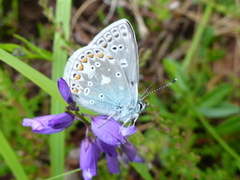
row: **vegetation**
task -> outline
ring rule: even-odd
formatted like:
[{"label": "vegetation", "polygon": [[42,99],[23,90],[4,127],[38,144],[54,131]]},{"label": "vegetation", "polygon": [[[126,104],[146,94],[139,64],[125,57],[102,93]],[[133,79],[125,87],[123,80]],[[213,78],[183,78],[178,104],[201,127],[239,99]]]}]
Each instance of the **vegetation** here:
[{"label": "vegetation", "polygon": [[[61,179],[65,176],[71,177],[75,172],[79,177],[78,158],[74,158],[70,155],[79,145],[84,136],[85,129],[79,121],[62,133],[51,135],[41,135],[32,133],[30,129],[22,126],[22,119],[26,117],[31,118],[42,115],[61,113],[64,109],[65,105],[57,90],[56,79],[62,76],[67,57],[80,47],[86,45],[99,31],[110,23],[122,18],[126,18],[133,24],[139,45],[140,73],[140,81],[139,90],[140,94],[160,75],[159,79],[152,89],[156,89],[178,77],[177,82],[168,88],[151,95],[147,98],[148,107],[140,117],[137,123],[138,132],[131,137],[131,141],[138,150],[140,156],[145,158],[145,163],[141,164],[133,163],[128,166],[121,164],[121,174],[112,175],[108,174],[105,157],[99,161],[99,175],[93,179],[168,179],[207,179],[214,180],[239,179],[240,165],[240,90],[240,58],[239,43],[240,23],[239,2],[230,0],[191,0],[179,1],[161,0],[149,1],[145,0],[131,1],[78,1],[71,3],[63,0],[53,1],[40,0],[34,1],[0,0],[0,129],[0,179]],[[82,109],[86,114],[90,111]],[[66,166],[67,172],[63,172]]]}]

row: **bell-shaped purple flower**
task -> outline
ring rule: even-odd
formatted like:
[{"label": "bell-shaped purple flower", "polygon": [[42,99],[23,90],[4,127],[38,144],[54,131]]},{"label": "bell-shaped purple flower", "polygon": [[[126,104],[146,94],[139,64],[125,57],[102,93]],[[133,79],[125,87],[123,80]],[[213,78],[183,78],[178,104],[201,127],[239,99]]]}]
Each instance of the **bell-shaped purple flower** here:
[{"label": "bell-shaped purple flower", "polygon": [[114,173],[112,174],[120,173],[119,164],[117,157],[118,156],[111,156],[107,154],[106,153],[107,164],[109,173]]},{"label": "bell-shaped purple flower", "polygon": [[58,84],[58,89],[60,93],[63,98],[69,105],[67,108],[68,110],[79,111],[79,109],[76,105],[76,103],[73,99],[72,94],[68,85],[64,79],[63,78],[59,78],[57,82]]},{"label": "bell-shaped purple flower", "polygon": [[110,145],[119,145],[123,143],[125,143],[125,141],[124,137],[121,132],[120,129],[122,126],[122,124],[116,121],[112,118],[108,119],[109,117],[104,115],[101,115],[97,116],[91,116],[91,120],[92,120],[91,124],[91,128],[95,135],[101,140],[106,143]]},{"label": "bell-shaped purple flower", "polygon": [[51,120],[49,122],[49,126],[53,128],[53,129],[57,129],[66,128],[71,125],[74,119],[74,116],[71,114],[67,112],[63,113],[57,115],[59,116],[57,116]]},{"label": "bell-shaped purple flower", "polygon": [[99,139],[97,139],[97,143],[101,150],[102,151],[106,154],[107,163],[109,172],[112,173],[120,173],[118,160],[117,157],[118,155],[116,150],[116,146],[111,145],[107,144]]},{"label": "bell-shaped purple flower", "polygon": [[[73,116],[68,113],[63,113],[59,114],[42,116],[31,119],[28,118],[24,118],[23,121],[22,125],[25,126],[29,126],[31,127],[33,132],[35,133],[46,134],[50,134],[59,132],[63,130],[67,127],[72,124],[73,120]],[[52,121],[54,122],[51,122]]]},{"label": "bell-shaped purple flower", "polygon": [[131,135],[135,133],[137,129],[133,126],[127,127],[123,127],[123,125],[112,118],[107,117],[109,116],[102,115],[98,115],[100,116],[90,116],[92,121],[91,122],[91,128],[95,135],[101,140],[106,143],[110,145],[114,145],[114,146],[118,145],[123,144],[126,142],[125,139],[126,136]]},{"label": "bell-shaped purple flower", "polygon": [[87,138],[82,141],[80,149],[80,168],[81,168],[83,172],[83,176],[84,180],[91,180],[93,176],[97,175],[97,161],[100,155],[100,149],[96,143],[91,139],[89,138]]},{"label": "bell-shaped purple flower", "polygon": [[143,161],[143,159],[137,155],[137,151],[135,147],[134,147],[130,141],[128,141],[124,144],[122,144],[120,148],[121,148],[123,153],[123,158],[122,156],[123,161],[127,162],[131,161],[129,162],[133,162],[142,163]]},{"label": "bell-shaped purple flower", "polygon": [[58,82],[58,88],[61,95],[65,101],[69,104],[73,103],[74,101],[72,97],[72,94],[68,85],[64,79],[62,78],[58,78],[57,84]]}]

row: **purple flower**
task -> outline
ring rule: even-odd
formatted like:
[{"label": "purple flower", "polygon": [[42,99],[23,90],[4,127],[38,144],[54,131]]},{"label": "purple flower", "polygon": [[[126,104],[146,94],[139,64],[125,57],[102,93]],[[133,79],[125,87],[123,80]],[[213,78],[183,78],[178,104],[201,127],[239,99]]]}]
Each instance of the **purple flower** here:
[{"label": "purple flower", "polygon": [[87,138],[82,141],[80,149],[80,167],[83,171],[83,174],[84,180],[91,180],[93,176],[97,175],[97,161],[100,155],[100,149],[96,143],[92,140],[89,138]]},{"label": "purple flower", "polygon": [[57,82],[58,82],[58,88],[61,95],[65,101],[69,104],[73,103],[74,101],[72,97],[72,95],[68,85],[64,79],[60,78],[59,78]]},{"label": "purple flower", "polygon": [[97,139],[97,145],[100,147],[101,151],[102,151],[107,154],[111,156],[117,156],[118,155],[116,150],[116,146],[112,145],[110,145],[99,139]]},{"label": "purple flower", "polygon": [[79,109],[80,108],[76,107],[76,103],[73,99],[72,94],[68,85],[64,79],[63,78],[59,78],[57,82],[58,82],[58,89],[60,93],[63,98],[69,105],[67,108],[68,110],[79,111]]},{"label": "purple flower", "polygon": [[135,147],[134,147],[130,141],[128,141],[124,144],[122,144],[120,148],[121,148],[123,153],[123,158],[122,156],[123,161],[127,162],[131,161],[129,162],[135,162],[142,163],[143,161],[143,159],[137,155],[137,151]]},{"label": "purple flower", "polygon": [[106,143],[110,145],[118,145],[123,144],[126,142],[124,137],[135,133],[137,129],[133,126],[127,127],[123,127],[123,125],[112,118],[108,119],[109,117],[104,115],[100,115],[98,116],[90,116],[92,121],[91,122],[91,128],[95,135],[101,140]]},{"label": "purple flower", "polygon": [[109,172],[112,173],[120,173],[118,160],[117,157],[118,155],[116,150],[116,146],[111,145],[107,144],[99,139],[97,139],[97,143],[101,150],[102,151],[106,154],[107,163]]},{"label": "purple flower", "polygon": [[91,128],[95,135],[101,140],[106,143],[110,145],[119,145],[123,143],[125,143],[125,141],[124,137],[121,132],[120,129],[122,126],[122,124],[116,121],[112,118],[108,119],[108,116],[100,115],[98,116],[91,116]]},{"label": "purple flower", "polygon": [[73,116],[68,113],[60,113],[62,114],[49,115],[37,117],[32,119],[28,119],[28,118],[23,119],[23,126],[29,126],[31,127],[33,132],[35,133],[46,134],[50,134],[59,132],[63,130],[67,127],[72,124],[73,120]]},{"label": "purple flower", "polygon": [[115,173],[113,174],[117,173],[120,173],[119,165],[118,161],[117,156],[111,156],[107,154],[106,155],[106,156],[108,168],[109,173]]},{"label": "purple flower", "polygon": [[135,126],[131,126],[129,127],[121,127],[121,130],[120,130],[123,136],[128,136],[134,134],[137,130]]},{"label": "purple flower", "polygon": [[57,114],[59,115],[57,116],[51,120],[50,120],[48,125],[54,129],[57,129],[66,128],[71,125],[74,119],[74,116],[71,114],[66,112],[66,113]]}]

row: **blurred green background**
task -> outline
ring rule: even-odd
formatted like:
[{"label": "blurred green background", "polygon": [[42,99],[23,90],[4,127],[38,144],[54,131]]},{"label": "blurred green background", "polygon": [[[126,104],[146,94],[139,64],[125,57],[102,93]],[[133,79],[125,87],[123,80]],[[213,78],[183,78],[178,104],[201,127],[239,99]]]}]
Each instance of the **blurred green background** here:
[{"label": "blurred green background", "polygon": [[[64,41],[58,49],[66,53],[66,58],[62,61],[63,65],[67,61],[67,57],[80,47],[87,45],[96,34],[109,24],[122,18],[128,19],[133,25],[137,38],[139,48],[140,70],[140,78],[139,91],[140,95],[160,74],[159,80],[151,89],[156,89],[178,77],[177,82],[168,88],[151,95],[146,98],[148,105],[147,109],[141,115],[137,123],[138,132],[130,137],[131,142],[135,145],[139,153],[145,160],[144,166],[120,164],[122,173],[113,176],[108,174],[104,156],[99,160],[99,175],[93,179],[183,179],[235,180],[240,179],[240,50],[240,0],[140,0],[89,0],[85,1],[79,0],[72,1],[69,12],[63,8],[59,14],[64,18],[69,16],[69,28],[64,30],[64,26],[58,20],[56,1],[50,0],[33,1],[29,0],[0,0],[0,61],[0,115],[0,179],[20,179],[13,171],[15,164],[11,159],[11,154],[6,152],[13,152],[28,179],[43,179],[52,177],[50,159],[55,150],[50,153],[52,142],[49,135],[33,134],[29,128],[21,127],[22,119],[26,117],[30,118],[51,113],[52,102],[50,98],[56,94],[56,81],[42,78],[38,73],[30,71],[31,67],[51,79],[54,69],[53,63],[56,59],[53,53],[57,38]],[[63,153],[65,162],[64,167],[67,172],[78,168],[78,148],[81,141],[84,137],[85,129],[79,121],[64,131],[63,141],[65,149]],[[82,178],[79,171],[64,177],[72,180]],[[59,74],[63,73],[63,68],[58,68]],[[47,85],[38,85],[42,81]],[[25,68],[22,64],[30,65]],[[40,79],[35,81],[35,77]]]}]

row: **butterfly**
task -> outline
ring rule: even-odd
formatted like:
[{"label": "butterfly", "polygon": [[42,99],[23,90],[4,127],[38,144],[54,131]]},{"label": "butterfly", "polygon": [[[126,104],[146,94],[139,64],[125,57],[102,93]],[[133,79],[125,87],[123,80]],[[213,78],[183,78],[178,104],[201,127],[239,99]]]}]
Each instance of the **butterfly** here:
[{"label": "butterfly", "polygon": [[73,96],[74,101],[81,106],[94,111],[100,114],[109,116],[120,122],[126,123],[132,120],[136,121],[140,113],[145,109],[146,105],[142,100],[138,98],[139,67],[138,60],[138,47],[137,45],[134,31],[129,21],[125,19],[121,19],[111,24],[105,28],[98,34],[94,38],[88,45],[75,51],[69,58],[65,68],[63,78],[69,86]]}]

